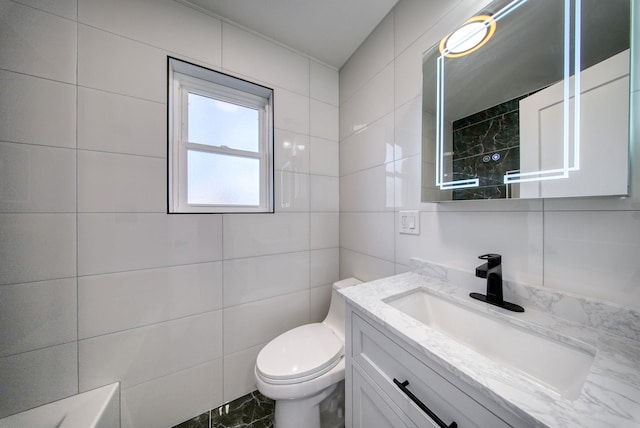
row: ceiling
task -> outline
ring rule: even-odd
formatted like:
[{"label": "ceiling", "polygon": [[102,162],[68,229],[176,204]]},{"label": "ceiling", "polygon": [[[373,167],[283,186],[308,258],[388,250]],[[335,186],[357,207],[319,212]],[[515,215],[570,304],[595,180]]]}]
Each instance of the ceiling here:
[{"label": "ceiling", "polygon": [[248,28],[333,67],[339,69],[394,6],[398,0],[181,0]]}]

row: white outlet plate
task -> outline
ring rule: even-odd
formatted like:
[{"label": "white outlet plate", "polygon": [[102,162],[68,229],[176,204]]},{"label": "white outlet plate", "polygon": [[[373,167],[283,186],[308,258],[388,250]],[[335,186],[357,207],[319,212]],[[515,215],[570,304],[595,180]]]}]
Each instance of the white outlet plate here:
[{"label": "white outlet plate", "polygon": [[420,234],[419,219],[419,211],[415,210],[408,211],[399,211],[399,233],[404,234],[411,234],[418,235]]}]

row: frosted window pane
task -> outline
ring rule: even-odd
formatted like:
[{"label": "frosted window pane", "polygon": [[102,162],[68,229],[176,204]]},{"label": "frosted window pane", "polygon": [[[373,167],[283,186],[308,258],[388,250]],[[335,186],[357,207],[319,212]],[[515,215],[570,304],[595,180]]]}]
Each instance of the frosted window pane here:
[{"label": "frosted window pane", "polygon": [[204,152],[189,150],[187,159],[188,165],[188,193],[187,198],[188,204],[231,205],[260,205],[260,167],[258,159],[231,156]]},{"label": "frosted window pane", "polygon": [[191,93],[188,93],[188,142],[220,147],[225,146],[233,149],[258,152],[259,148],[259,114],[258,110]]}]

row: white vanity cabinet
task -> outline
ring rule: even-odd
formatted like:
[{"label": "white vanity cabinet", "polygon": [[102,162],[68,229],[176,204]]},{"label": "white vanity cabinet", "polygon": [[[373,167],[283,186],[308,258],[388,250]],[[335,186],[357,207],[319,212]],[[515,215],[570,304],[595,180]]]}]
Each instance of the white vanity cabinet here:
[{"label": "white vanity cabinet", "polygon": [[[346,372],[346,428],[405,427],[496,428],[524,426],[513,414],[482,398],[480,394],[460,385],[461,381],[454,383],[451,375],[447,375],[435,362],[414,350],[400,338],[381,331],[363,314],[349,305],[346,312],[346,351],[347,355]],[[421,410],[418,400],[428,409]],[[440,418],[440,425],[435,421]],[[409,395],[414,395],[414,401]]]}]

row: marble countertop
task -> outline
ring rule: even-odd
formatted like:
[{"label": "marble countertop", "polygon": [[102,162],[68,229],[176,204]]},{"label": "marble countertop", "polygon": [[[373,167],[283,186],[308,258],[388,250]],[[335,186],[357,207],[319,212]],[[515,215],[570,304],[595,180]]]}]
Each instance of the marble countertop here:
[{"label": "marble countertop", "polygon": [[[497,404],[509,410],[530,426],[567,428],[640,427],[640,343],[637,334],[639,312],[589,300],[506,283],[505,299],[526,307],[524,313],[516,314],[467,297],[470,289],[456,285],[445,269],[426,264],[413,271],[340,290],[350,304],[367,315],[382,328],[396,335],[464,382],[492,399]],[[431,293],[528,329],[573,343],[579,342],[596,350],[594,359],[582,389],[577,397],[568,399],[537,382],[519,370],[494,361],[436,330],[416,320],[385,303],[382,299],[414,290],[425,286]],[[576,316],[567,316],[566,307],[581,308],[572,311]]]}]

